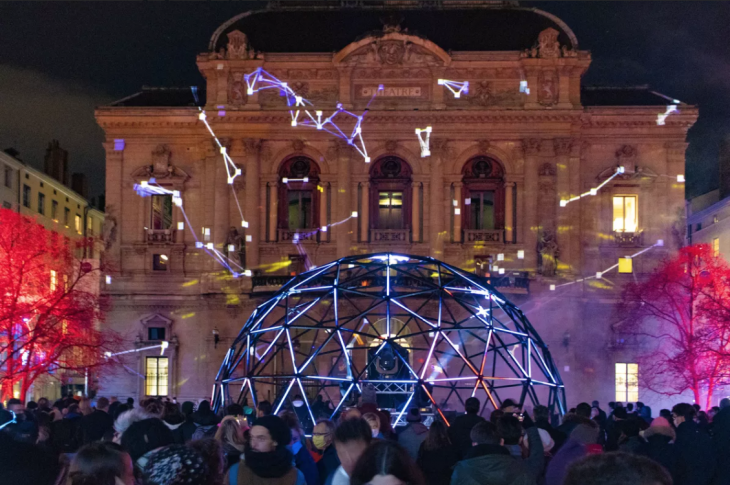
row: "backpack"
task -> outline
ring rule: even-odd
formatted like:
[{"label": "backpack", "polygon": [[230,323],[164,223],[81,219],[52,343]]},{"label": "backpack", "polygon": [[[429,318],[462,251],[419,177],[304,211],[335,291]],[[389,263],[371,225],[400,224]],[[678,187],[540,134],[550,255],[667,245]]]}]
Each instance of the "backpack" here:
[{"label": "backpack", "polygon": [[202,426],[196,424],[196,428],[192,436],[191,440],[197,440],[205,438],[210,437],[215,434],[216,429],[216,425]]}]

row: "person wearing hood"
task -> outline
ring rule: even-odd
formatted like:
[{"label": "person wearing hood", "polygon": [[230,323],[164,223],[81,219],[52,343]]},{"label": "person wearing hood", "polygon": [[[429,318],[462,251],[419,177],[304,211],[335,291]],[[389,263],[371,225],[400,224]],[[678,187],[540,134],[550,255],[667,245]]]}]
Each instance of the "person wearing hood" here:
[{"label": "person wearing hood", "polygon": [[418,408],[411,408],[406,417],[407,424],[397,435],[397,440],[408,452],[415,462],[418,458],[418,452],[422,443],[427,438],[428,432],[428,428],[422,424],[422,418]]},{"label": "person wearing hood", "polygon": [[341,465],[334,444],[335,426],[332,421],[325,419],[320,419],[314,427],[312,439],[312,443],[317,450],[321,454],[321,458],[316,463],[320,481],[320,485],[324,485],[328,477]]},{"label": "person wearing hood", "polygon": [[474,397],[470,397],[465,402],[465,414],[461,415],[454,419],[448,430],[450,440],[459,451],[462,458],[470,451],[472,443],[470,436],[471,429],[477,424],[485,421],[484,418],[478,415],[480,407],[480,400]]},{"label": "person wearing hood", "polygon": [[251,429],[250,434],[250,441],[244,448],[244,459],[233,465],[229,470],[225,481],[225,485],[307,485],[304,476],[298,469],[293,466],[293,456],[288,446],[291,441],[291,433],[289,428],[281,418],[272,415],[259,418]]},{"label": "person wearing hood", "polygon": [[674,429],[666,419],[662,417],[658,417],[653,420],[649,428],[641,433],[646,442],[642,454],[650,458],[660,464],[671,473],[676,461],[675,451],[673,442],[676,438],[676,434]]},{"label": "person wearing hood", "polygon": [[217,425],[220,420],[216,414],[211,409],[209,401],[205,400],[200,403],[197,410],[192,415],[192,420],[196,427],[192,437],[193,440],[208,437],[213,437],[217,429]]},{"label": "person wearing hood", "polygon": [[597,444],[599,433],[599,427],[597,422],[584,417],[574,428],[568,439],[556,454],[550,462],[545,473],[545,485],[562,485],[569,468],[573,463],[586,456],[594,454],[602,453],[602,447]]},{"label": "person wearing hood", "polygon": [[177,404],[170,402],[166,402],[163,407],[162,418],[164,423],[172,432],[175,438],[175,443],[184,444],[185,442],[182,426],[185,422],[185,418]]},{"label": "person wearing hood", "polygon": [[[470,432],[470,438],[473,444],[467,453],[466,457],[457,464],[451,478],[451,485],[535,485],[535,479],[523,460],[515,457],[503,446],[504,440],[498,435],[496,426],[492,422],[482,421],[474,426]],[[537,429],[533,427],[530,435],[538,438],[531,440],[531,455],[538,454],[543,455],[543,450]]]}]

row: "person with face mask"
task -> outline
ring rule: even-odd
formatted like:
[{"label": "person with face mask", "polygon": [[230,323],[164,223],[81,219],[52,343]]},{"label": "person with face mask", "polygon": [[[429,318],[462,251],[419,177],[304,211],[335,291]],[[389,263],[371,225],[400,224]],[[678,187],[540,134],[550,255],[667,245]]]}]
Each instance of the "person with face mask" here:
[{"label": "person with face mask", "polygon": [[314,459],[305,445],[306,438],[295,413],[288,411],[283,411],[278,414],[289,428],[291,432],[292,438],[289,448],[294,458],[294,466],[304,475],[307,485],[319,485],[319,474]]},{"label": "person with face mask", "polygon": [[245,445],[244,452],[245,459],[234,465],[229,470],[225,481],[227,485],[307,485],[303,473],[293,466],[293,456],[288,446],[291,442],[291,431],[285,422],[277,416],[265,416],[258,419],[250,431],[250,441]]},{"label": "person with face mask", "polygon": [[332,421],[325,419],[320,419],[315,426],[313,432],[312,443],[322,456],[317,463],[317,467],[320,480],[320,485],[324,485],[327,479],[340,465],[340,461],[338,457],[336,449],[333,445],[335,430],[335,426]]}]

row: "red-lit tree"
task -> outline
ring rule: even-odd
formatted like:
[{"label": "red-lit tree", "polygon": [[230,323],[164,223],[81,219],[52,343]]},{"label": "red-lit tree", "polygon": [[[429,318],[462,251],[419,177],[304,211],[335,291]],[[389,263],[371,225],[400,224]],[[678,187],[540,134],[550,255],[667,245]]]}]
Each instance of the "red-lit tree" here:
[{"label": "red-lit tree", "polygon": [[662,395],[677,395],[690,390],[693,394],[695,402],[707,409],[711,406],[713,394],[719,388],[730,384],[730,268],[722,257],[714,255],[710,245],[695,245],[680,249],[676,257],[665,261],[643,282],[629,284],[624,289],[619,309],[622,320],[617,330],[637,337],[643,352],[637,361],[640,365],[640,382],[645,387]]},{"label": "red-lit tree", "polygon": [[76,256],[85,246],[94,242],[88,240],[78,243],[45,228],[33,220],[6,209],[0,210],[0,400],[13,397],[14,385],[18,385],[22,399],[39,376],[51,374],[58,376],[68,373],[80,373],[109,364],[104,352],[112,351],[116,338],[99,330],[99,323],[103,318],[98,291],[101,272],[100,264]]}]

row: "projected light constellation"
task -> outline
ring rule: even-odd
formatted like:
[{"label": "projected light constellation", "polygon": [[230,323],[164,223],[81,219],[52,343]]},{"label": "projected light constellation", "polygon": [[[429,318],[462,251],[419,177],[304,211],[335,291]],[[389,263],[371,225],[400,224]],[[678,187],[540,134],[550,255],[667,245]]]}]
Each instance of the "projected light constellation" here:
[{"label": "projected light constellation", "polygon": [[668,105],[665,112],[657,115],[657,125],[661,126],[665,125],[665,121],[668,116],[672,113],[679,113],[679,111],[677,105],[671,104],[669,105]]},{"label": "projected light constellation", "polygon": [[560,207],[565,207],[570,203],[578,200],[586,196],[595,196],[599,190],[607,184],[613,179],[620,174],[625,173],[625,169],[622,165],[616,168],[616,172],[595,188],[592,188],[588,191],[584,193],[569,199],[564,199],[560,200]]},{"label": "projected light constellation", "polygon": [[[360,153],[366,163],[371,162],[362,135],[362,121],[376,95],[385,88],[381,85],[371,97],[364,110],[362,115],[357,115],[345,109],[341,103],[337,103],[335,111],[329,116],[323,119],[323,110],[313,110],[313,103],[294,92],[287,83],[280,80],[261,68],[257,68],[254,72],[244,75],[247,86],[247,94],[250,95],[266,89],[278,89],[280,96],[285,96],[287,104],[290,108],[291,126],[295,127],[300,125],[312,127],[318,130],[326,131],[334,136],[344,139]],[[352,132],[348,135],[335,123],[334,118],[340,114],[355,119],[355,124]]]},{"label": "projected light constellation", "polygon": [[[153,178],[148,181],[142,181],[138,184],[134,184],[134,190],[142,197],[146,197],[156,195],[170,195],[174,204],[179,208],[185,221],[178,223],[178,229],[182,230],[186,224],[195,241],[195,247],[203,250],[207,253],[232,274],[234,278],[242,276],[251,276],[251,271],[245,269],[240,265],[218,250],[212,242],[205,243],[200,241],[196,233],[192,230],[192,226],[184,209],[182,199],[179,191],[167,189],[156,184],[156,180]],[[209,236],[209,229],[204,229],[204,236],[207,240]],[[239,269],[237,271],[234,267]]]},{"label": "projected light constellation", "polygon": [[437,81],[438,85],[442,85],[451,91],[455,98],[460,98],[462,94],[469,94],[469,81],[462,81],[462,82],[443,79],[438,79]]},{"label": "projected light constellation", "polygon": [[[550,285],[550,290],[554,291],[558,288],[568,286],[593,279],[602,279],[604,274],[615,269],[619,267],[620,263],[617,263],[602,271],[598,272],[594,275],[573,281],[558,285]],[[655,244],[636,253],[630,256],[626,256],[621,259],[632,260],[641,255],[657,247],[664,247],[664,241],[660,239]]]},{"label": "projected light constellation", "polygon": [[[415,133],[418,138],[421,151],[421,158],[427,157],[431,155],[430,148],[430,135],[432,131],[432,126],[428,126],[424,129],[415,128]],[[425,137],[421,134],[425,133]]]},{"label": "projected light constellation", "polygon": [[295,233],[292,238],[292,242],[297,248],[300,255],[304,257],[304,262],[306,270],[314,269],[314,266],[305,248],[302,246],[301,241],[309,239],[319,233],[324,233],[328,232],[328,228],[343,224],[352,219],[356,219],[358,216],[358,211],[353,211],[350,216],[340,221],[332,223],[306,233]]}]

